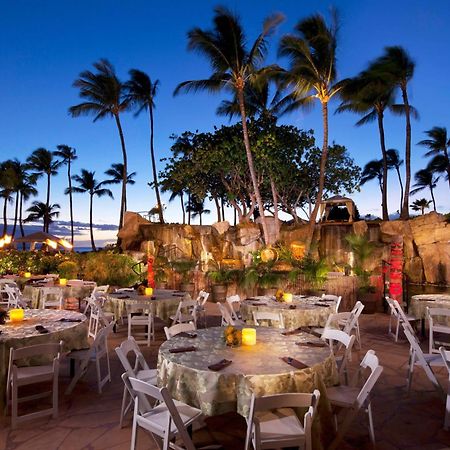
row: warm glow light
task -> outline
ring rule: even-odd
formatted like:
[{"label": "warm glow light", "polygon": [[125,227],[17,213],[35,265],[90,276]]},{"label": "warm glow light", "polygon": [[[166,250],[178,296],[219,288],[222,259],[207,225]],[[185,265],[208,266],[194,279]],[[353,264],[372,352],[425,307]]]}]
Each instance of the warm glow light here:
[{"label": "warm glow light", "polygon": [[59,242],[63,247],[68,249],[72,249],[72,244],[68,242],[68,241],[64,239],[60,239]]},{"label": "warm glow light", "polygon": [[11,309],[9,312],[9,317],[12,322],[18,322],[23,321],[24,317],[24,310],[20,308],[16,308],[18,309]]},{"label": "warm glow light", "polygon": [[3,238],[1,238],[0,241],[0,248],[3,248],[5,244],[5,242]]},{"label": "warm glow light", "polygon": [[31,278],[31,272],[25,272],[24,275],[25,278]]},{"label": "warm glow light", "polygon": [[66,286],[67,284],[67,279],[65,278],[60,278],[59,280],[59,284],[62,286]]},{"label": "warm glow light", "polygon": [[12,240],[12,236],[5,234],[3,238],[4,242],[6,245],[10,244]]},{"label": "warm glow light", "polygon": [[293,297],[292,293],[284,293],[283,296],[283,301],[286,303],[292,303]]},{"label": "warm glow light", "polygon": [[146,287],[145,290],[145,294],[146,296],[150,296],[153,295],[153,288],[151,287]]},{"label": "warm glow light", "polygon": [[57,242],[54,241],[50,239],[46,239],[45,243],[50,247],[54,249],[58,248],[57,247]]},{"label": "warm glow light", "polygon": [[243,345],[252,346],[256,344],[256,329],[252,328],[243,328],[242,331],[242,343]]}]

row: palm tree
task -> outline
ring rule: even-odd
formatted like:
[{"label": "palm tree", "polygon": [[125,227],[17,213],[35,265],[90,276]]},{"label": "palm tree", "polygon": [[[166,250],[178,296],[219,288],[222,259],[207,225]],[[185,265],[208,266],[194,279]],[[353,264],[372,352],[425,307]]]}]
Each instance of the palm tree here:
[{"label": "palm tree", "polygon": [[421,215],[424,215],[424,212],[426,208],[427,210],[432,202],[431,201],[424,198],[420,198],[422,199],[418,199],[413,202],[410,207],[413,211],[421,211]]},{"label": "palm tree", "polygon": [[342,88],[345,82],[336,82],[337,17],[333,15],[332,25],[328,27],[322,15],[314,15],[301,21],[296,25],[294,34],[284,36],[281,40],[279,51],[280,56],[287,56],[290,61],[290,69],[282,74],[285,83],[293,89],[291,96],[295,101],[286,109],[290,111],[308,106],[316,99],[320,101],[322,108],[323,132],[323,139],[320,165],[319,182],[314,208],[310,216],[310,225],[306,245],[308,251],[312,240],[316,223],[316,219],[322,198],[324,187],[326,166],[328,154],[328,103]]},{"label": "palm tree", "polygon": [[255,82],[258,77],[266,74],[267,70],[261,69],[261,65],[267,52],[267,39],[274,31],[277,25],[283,20],[283,16],[279,14],[274,15],[264,20],[263,29],[249,50],[247,47],[245,35],[239,18],[227,9],[222,7],[215,7],[214,30],[203,30],[199,28],[192,29],[188,34],[188,49],[197,51],[208,58],[213,71],[212,75],[208,79],[192,81],[185,81],[178,85],[174,93],[204,90],[215,93],[225,90],[235,93],[238,99],[243,131],[243,138],[249,170],[262,224],[265,243],[270,244],[270,238],[264,213],[264,206],[254,165],[247,126],[247,117],[244,93],[246,84]]},{"label": "palm tree", "polygon": [[0,164],[0,197],[3,198],[3,235],[7,234],[7,207],[8,203],[12,202],[13,198],[12,196],[15,190],[16,181],[15,178],[16,174],[14,169],[12,160],[8,160]]},{"label": "palm tree", "polygon": [[[32,170],[36,178],[39,178],[45,174],[47,179],[46,211],[50,212],[50,190],[51,176],[56,175],[62,162],[54,159],[53,153],[44,148],[37,148],[27,159],[27,164],[29,169]],[[44,217],[44,231],[47,232],[49,231],[50,218]]]},{"label": "palm tree", "polygon": [[429,165],[437,172],[446,172],[447,179],[450,187],[450,161],[448,153],[448,149],[450,146],[450,138],[447,137],[447,131],[445,127],[433,127],[433,128],[425,132],[429,138],[421,141],[417,144],[428,147],[429,151],[424,156],[433,156],[433,160]]},{"label": "palm tree", "polygon": [[420,170],[414,176],[416,183],[411,187],[415,188],[411,190],[410,194],[414,195],[419,192],[426,188],[429,188],[433,204],[434,211],[436,211],[436,205],[434,195],[434,190],[440,177],[435,177],[432,171],[428,167]]},{"label": "palm tree", "polygon": [[164,223],[163,213],[163,209],[160,196],[156,165],[154,146],[154,110],[155,106],[154,99],[157,93],[159,84],[159,80],[152,81],[148,75],[140,70],[133,69],[129,71],[131,78],[125,85],[127,92],[127,97],[131,105],[138,107],[135,116],[138,116],[143,110],[148,110],[150,123],[150,153],[152,166],[153,180],[153,185],[157,202],[159,219],[160,223]]},{"label": "palm tree", "polygon": [[405,164],[405,188],[402,208],[400,214],[401,219],[407,219],[409,216],[409,200],[411,177],[411,117],[414,113],[408,99],[408,84],[414,73],[415,64],[406,51],[406,50],[399,46],[385,47],[384,53],[373,65],[373,69],[378,72],[380,77],[384,77],[394,86],[398,87],[402,94],[403,103],[402,107],[404,111],[406,122]]},{"label": "palm tree", "polygon": [[[122,183],[123,177],[124,165],[120,163],[111,164],[111,168],[106,171],[105,170],[105,174],[111,178],[103,182],[104,185],[118,184]],[[136,171],[126,175],[126,183],[131,185],[135,185],[135,180],[132,178],[136,175]],[[125,202],[125,210],[127,209],[127,205]]]},{"label": "palm tree", "polygon": [[59,213],[60,205],[56,204],[47,205],[46,203],[38,201],[34,201],[31,206],[26,210],[30,213],[24,220],[24,222],[33,222],[42,219],[44,220],[43,231],[48,233],[48,226],[53,223],[53,219],[59,217]]},{"label": "palm tree", "polygon": [[78,79],[72,84],[80,90],[79,96],[86,101],[77,105],[70,107],[68,112],[74,117],[78,117],[82,115],[94,115],[94,122],[109,116],[114,118],[116,123],[120,139],[123,159],[124,171],[122,182],[121,207],[120,211],[119,230],[123,225],[123,219],[126,200],[127,154],[120,116],[124,112],[129,108],[129,102],[125,95],[124,86],[118,78],[113,67],[109,61],[104,58],[93,64],[97,72],[94,73],[88,70],[81,72]]},{"label": "palm tree", "polygon": [[81,169],[81,175],[74,175],[73,180],[79,185],[72,187],[72,191],[76,193],[88,193],[90,198],[90,202],[89,206],[90,212],[90,234],[92,250],[96,252],[96,248],[93,235],[93,196],[101,197],[105,195],[113,198],[112,192],[108,189],[102,188],[105,182],[98,182],[95,178],[95,172],[92,172],[85,169]]},{"label": "palm tree", "polygon": [[68,145],[60,144],[62,145],[57,145],[57,151],[52,152],[54,155],[62,159],[61,164],[67,164],[68,187],[69,197],[70,214],[71,230],[71,243],[73,248],[74,240],[74,235],[73,212],[73,204],[72,193],[71,186],[72,188],[71,169],[71,162],[77,159],[76,150]]},{"label": "palm tree", "polygon": [[200,199],[192,194],[186,206],[187,211],[191,214],[192,214],[192,218],[199,217],[199,221],[200,227],[202,224],[202,215],[205,214],[210,214],[210,210],[205,208],[204,201],[204,199]]},{"label": "palm tree", "polygon": [[403,198],[403,184],[400,172],[400,167],[403,165],[404,161],[400,158],[398,150],[394,149],[390,149],[386,151],[387,161],[387,165],[388,169],[395,168],[397,174],[400,187],[400,206],[399,211],[401,211],[402,204]]},{"label": "palm tree", "polygon": [[367,163],[364,167],[361,176],[360,185],[363,185],[369,181],[376,179],[378,180],[379,187],[382,194],[383,190],[383,160],[372,160]]},{"label": "palm tree", "polygon": [[[22,238],[25,235],[23,227],[23,206],[24,202],[30,199],[30,197],[35,196],[39,193],[38,192],[35,186],[36,184],[36,179],[34,175],[26,173],[24,177],[20,186],[19,214],[19,225]],[[23,243],[22,247],[25,251],[25,243]]]},{"label": "palm tree", "polygon": [[350,111],[364,115],[356,124],[358,126],[377,120],[382,157],[383,167],[382,190],[382,216],[383,220],[389,220],[388,205],[388,158],[386,149],[384,127],[384,114],[386,109],[392,107],[394,98],[392,86],[381,78],[376,76],[370,69],[362,73],[357,77],[348,81],[340,93],[343,100],[336,112]]}]

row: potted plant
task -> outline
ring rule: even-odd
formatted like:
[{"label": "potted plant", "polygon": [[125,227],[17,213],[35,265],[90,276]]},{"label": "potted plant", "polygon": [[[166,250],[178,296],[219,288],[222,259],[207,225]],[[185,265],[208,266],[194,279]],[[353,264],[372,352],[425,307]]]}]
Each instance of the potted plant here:
[{"label": "potted plant", "polygon": [[180,275],[181,279],[180,290],[189,293],[193,297],[195,286],[193,279],[193,271],[197,264],[197,260],[187,259],[180,259],[182,260],[172,261],[170,264],[171,268]]},{"label": "potted plant", "polygon": [[321,296],[324,293],[323,286],[327,279],[327,275],[329,271],[329,267],[324,258],[316,260],[308,256],[307,256],[300,260],[296,266],[288,275],[289,280],[292,282],[296,281],[299,275],[303,275],[306,285],[305,293],[309,295]]},{"label": "potted plant", "polygon": [[208,278],[212,281],[212,296],[214,302],[223,302],[226,297],[228,285],[235,280],[239,271],[238,269],[230,269],[223,265],[219,262],[215,261],[211,261],[212,265],[212,270],[208,270],[207,274]]},{"label": "potted plant", "polygon": [[358,298],[365,306],[363,312],[366,314],[370,314],[375,312],[378,298],[375,287],[371,284],[370,279],[372,271],[367,269],[367,262],[372,255],[375,248],[375,244],[369,240],[366,236],[362,235],[350,234],[345,239],[349,244],[354,255],[355,263],[352,268],[353,272],[358,278]]},{"label": "potted plant", "polygon": [[247,288],[257,288],[258,295],[275,295],[276,292],[283,277],[283,273],[274,270],[275,260],[270,260],[266,262],[254,258],[252,265],[245,269],[244,275],[242,281],[243,286]]}]

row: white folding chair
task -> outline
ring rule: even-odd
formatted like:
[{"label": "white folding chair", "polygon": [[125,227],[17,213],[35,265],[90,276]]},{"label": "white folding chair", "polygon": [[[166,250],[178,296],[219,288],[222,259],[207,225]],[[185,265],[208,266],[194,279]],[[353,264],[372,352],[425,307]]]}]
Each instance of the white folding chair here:
[{"label": "white folding chair", "polygon": [[[398,342],[399,333],[400,327],[400,323],[405,321],[410,324],[418,320],[415,316],[408,314],[404,313],[404,312],[397,300],[390,298],[386,296],[385,299],[389,306],[391,314],[390,315],[389,321],[388,334],[395,336],[395,342]],[[392,322],[394,318],[396,320],[395,333],[392,332]]]},{"label": "white folding chair", "polygon": [[206,303],[208,299],[210,294],[208,292],[201,290],[198,295],[196,300],[197,304],[196,311],[197,316],[203,316],[204,323],[204,327],[207,328]]},{"label": "white folding chair", "polygon": [[[11,347],[10,351],[6,390],[7,406],[11,405],[12,418],[11,423],[12,428],[16,428],[18,424],[24,421],[45,416],[50,415],[55,419],[58,415],[58,380],[60,360],[62,355],[62,351],[63,341],[56,343],[51,343],[41,344],[15,349]],[[18,402],[35,400],[52,394],[52,407],[47,409],[18,416]],[[52,391],[41,392],[37,394],[21,397],[18,396],[19,387],[48,381],[52,381]],[[46,364],[27,366],[17,365],[17,361],[29,359],[34,357],[47,358],[51,361]]]},{"label": "white folding chair", "polygon": [[270,326],[274,326],[274,322],[277,322],[277,327],[280,328],[285,328],[284,326],[284,322],[282,314],[280,313],[261,311],[253,311],[253,319],[256,326],[261,326],[260,322],[262,321],[268,323],[266,322],[270,322]]},{"label": "white folding chair", "polygon": [[422,367],[424,370],[426,375],[437,391],[439,395],[443,394],[443,390],[436,377],[431,367],[441,367],[445,365],[440,354],[423,353],[415,334],[411,331],[409,323],[405,322],[401,322],[406,336],[410,344],[410,350],[408,371],[407,378],[407,390],[410,391],[412,383],[413,372],[415,366]]},{"label": "white folding chair", "polygon": [[448,383],[446,399],[446,406],[444,424],[444,429],[448,430],[450,427],[450,351],[446,350],[442,345],[439,349],[439,351],[441,355],[446,368],[447,368],[449,378]]},{"label": "white folding chair", "polygon": [[238,319],[233,319],[227,303],[223,304],[219,303],[217,303],[219,310],[221,314],[221,326],[236,326],[245,325],[245,322],[242,321]]},{"label": "white folding chair", "polygon": [[42,287],[41,301],[41,305],[42,309],[51,308],[63,309],[63,304],[64,302],[62,289],[58,287]]},{"label": "white folding chair", "polygon": [[[136,342],[133,337],[129,337],[128,339],[123,341],[120,346],[115,348],[116,354],[117,354],[128,377],[133,377],[150,383],[156,385],[157,381],[157,369],[150,369]],[[128,399],[129,390],[125,381],[124,382],[125,386],[124,387],[123,395],[120,418],[120,428],[122,428],[124,417],[130,409],[134,398]],[[130,361],[130,357],[134,358],[134,362]]]},{"label": "white folding chair", "polygon": [[[379,365],[379,361],[373,350],[369,350],[361,362],[359,370],[355,378],[355,382],[361,377],[363,371],[369,367],[370,373],[364,384],[360,389],[354,385],[350,386],[340,385],[327,388],[327,396],[333,408],[341,408],[344,415],[342,424],[337,427],[337,435],[330,446],[329,450],[337,449],[342,440],[359,411],[364,406],[368,415],[370,439],[375,447],[375,436],[371,406],[370,393],[377,381],[383,371],[383,367]],[[337,425],[337,416],[335,413],[336,423]]]},{"label": "white folding chair", "polygon": [[196,330],[195,326],[193,322],[190,322],[186,323],[176,324],[170,327],[164,327],[164,330],[167,340],[169,340],[173,337],[180,333],[185,332],[191,332]]},{"label": "white folding chair", "polygon": [[[348,376],[347,365],[348,361],[351,361],[351,354],[354,343],[356,338],[355,335],[349,335],[343,331],[329,328],[324,330],[321,338],[329,341],[330,348],[335,355],[336,362],[338,367],[339,378],[345,380],[345,384],[348,384]],[[339,347],[335,349],[334,343],[335,341],[340,343],[345,347],[345,351],[342,356],[338,356],[335,354],[339,351]]]},{"label": "white folding chair", "polygon": [[[196,450],[187,429],[189,426],[202,417],[201,411],[184,403],[172,399],[170,394],[166,387],[159,388],[136,378],[129,378],[132,390],[134,391],[134,411],[131,444],[131,450],[136,448],[137,429],[140,427],[150,432],[154,437],[158,439],[159,448],[163,450],[169,450],[169,448],[180,449],[182,448],[171,442],[177,437],[182,441],[186,450]],[[149,397],[160,403],[143,413],[141,405],[143,396]]]},{"label": "white folding chair", "polygon": [[[87,372],[90,362],[95,362],[96,368],[98,393],[101,394],[103,386],[109,381],[111,381],[111,375],[108,348],[108,337],[112,330],[114,324],[112,323],[100,330],[89,349],[77,350],[71,351],[66,357],[75,362],[75,374],[65,393],[67,395],[71,393],[77,383]],[[104,357],[106,360],[106,373],[102,378],[101,362]]]},{"label": "white folding chair", "polygon": [[[436,340],[435,333],[446,334],[448,337],[450,334],[450,326],[446,325],[450,322],[450,309],[442,308],[434,308],[426,307],[429,327],[429,353],[440,353],[436,345],[437,344],[445,347],[450,345],[449,339],[446,341]],[[447,318],[447,323],[443,323],[441,322]]]},{"label": "white folding chair", "polygon": [[340,296],[329,294],[323,294],[322,296],[322,300],[326,301],[329,300],[336,302],[336,307],[335,311],[338,312],[339,312],[339,308],[342,298],[342,296]]},{"label": "white folding chair", "polygon": [[181,300],[176,311],[175,315],[170,316],[173,325],[177,323],[181,323],[193,321],[197,329],[197,310],[196,312],[197,302],[194,300]]},{"label": "white folding chair", "polygon": [[[152,310],[152,303],[145,303],[127,304],[128,326],[128,337],[137,337],[140,339],[136,339],[136,343],[150,346],[150,342],[155,339],[154,322],[154,316]],[[141,330],[139,332],[132,329],[137,327]]]},{"label": "white folding chair", "polygon": [[12,288],[15,292],[17,289],[20,293],[20,291],[17,285],[14,281],[6,279],[0,279],[0,307],[6,308],[10,308],[9,303],[10,305],[10,296],[9,291],[10,293]]},{"label": "white folding chair", "polygon": [[[252,395],[249,413],[247,420],[247,431],[245,445],[245,450],[249,450],[251,441],[253,444],[253,448],[256,449],[295,447],[304,450],[312,450],[311,426],[316,412],[320,394],[318,390],[314,390],[313,394],[303,393],[289,393],[272,395],[256,398],[254,394]],[[296,413],[295,408],[308,408],[301,422]]]},{"label": "white folding chair", "polygon": [[358,344],[359,349],[361,349],[361,339],[359,323],[359,318],[365,306],[358,300],[353,307],[352,311],[348,312],[340,313],[339,326],[348,334],[352,334],[354,329],[356,336],[356,340]]},{"label": "white folding chair", "polygon": [[7,308],[23,308],[27,307],[30,302],[30,300],[25,299],[19,289],[20,288],[9,285],[4,285],[4,292],[8,295]]},{"label": "white folding chair", "polygon": [[91,293],[96,294],[106,294],[108,292],[109,286],[110,285],[101,285],[99,286],[95,286],[93,292]]},{"label": "white folding chair", "polygon": [[[241,320],[240,314],[239,313],[241,304],[241,300],[239,295],[234,295],[226,298],[226,302],[228,305],[231,315],[234,320]],[[235,305],[237,305],[237,308],[235,308]]]}]

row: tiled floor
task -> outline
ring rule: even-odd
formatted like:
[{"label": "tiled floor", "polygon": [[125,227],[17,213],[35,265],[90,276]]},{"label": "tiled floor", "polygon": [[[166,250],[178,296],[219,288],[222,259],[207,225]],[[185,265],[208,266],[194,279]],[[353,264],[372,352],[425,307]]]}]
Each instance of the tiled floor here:
[{"label": "tiled floor", "polygon": [[[416,370],[412,390],[409,396],[405,389],[405,373],[409,347],[404,340],[396,344],[386,335],[388,316],[380,314],[362,316],[361,322],[363,341],[363,350],[354,352],[352,367],[356,367],[367,349],[374,349],[385,369],[373,393],[372,409],[373,408],[378,450],[406,449],[411,450],[434,450],[450,448],[450,433],[442,429],[445,405],[420,369]],[[67,363],[63,363],[60,380],[60,414],[58,419],[40,419],[21,425],[18,430],[12,431],[9,427],[9,419],[0,418],[0,449],[15,450],[87,449],[92,450],[129,448],[131,431],[129,418],[123,430],[119,428],[118,423],[122,392],[122,386],[120,378],[121,366],[113,350],[126,335],[123,328],[109,340],[113,379],[112,383],[106,386],[102,395],[97,394],[94,375],[92,371],[75,388],[70,397],[63,394],[69,380]],[[245,435],[245,423],[239,415],[230,414],[206,419],[206,427],[194,434],[196,445],[221,444],[225,449],[236,450],[242,448]],[[355,449],[371,449],[367,431],[365,414],[361,413],[347,437],[340,447],[344,450]],[[142,347],[150,366],[155,366],[159,344],[164,340],[161,327],[157,335],[157,341],[150,349]],[[150,435],[140,431],[138,439],[138,449],[157,449]],[[212,303],[209,307],[209,324],[218,323],[218,307]],[[447,389],[447,371],[443,368],[436,372],[443,387]]]}]

